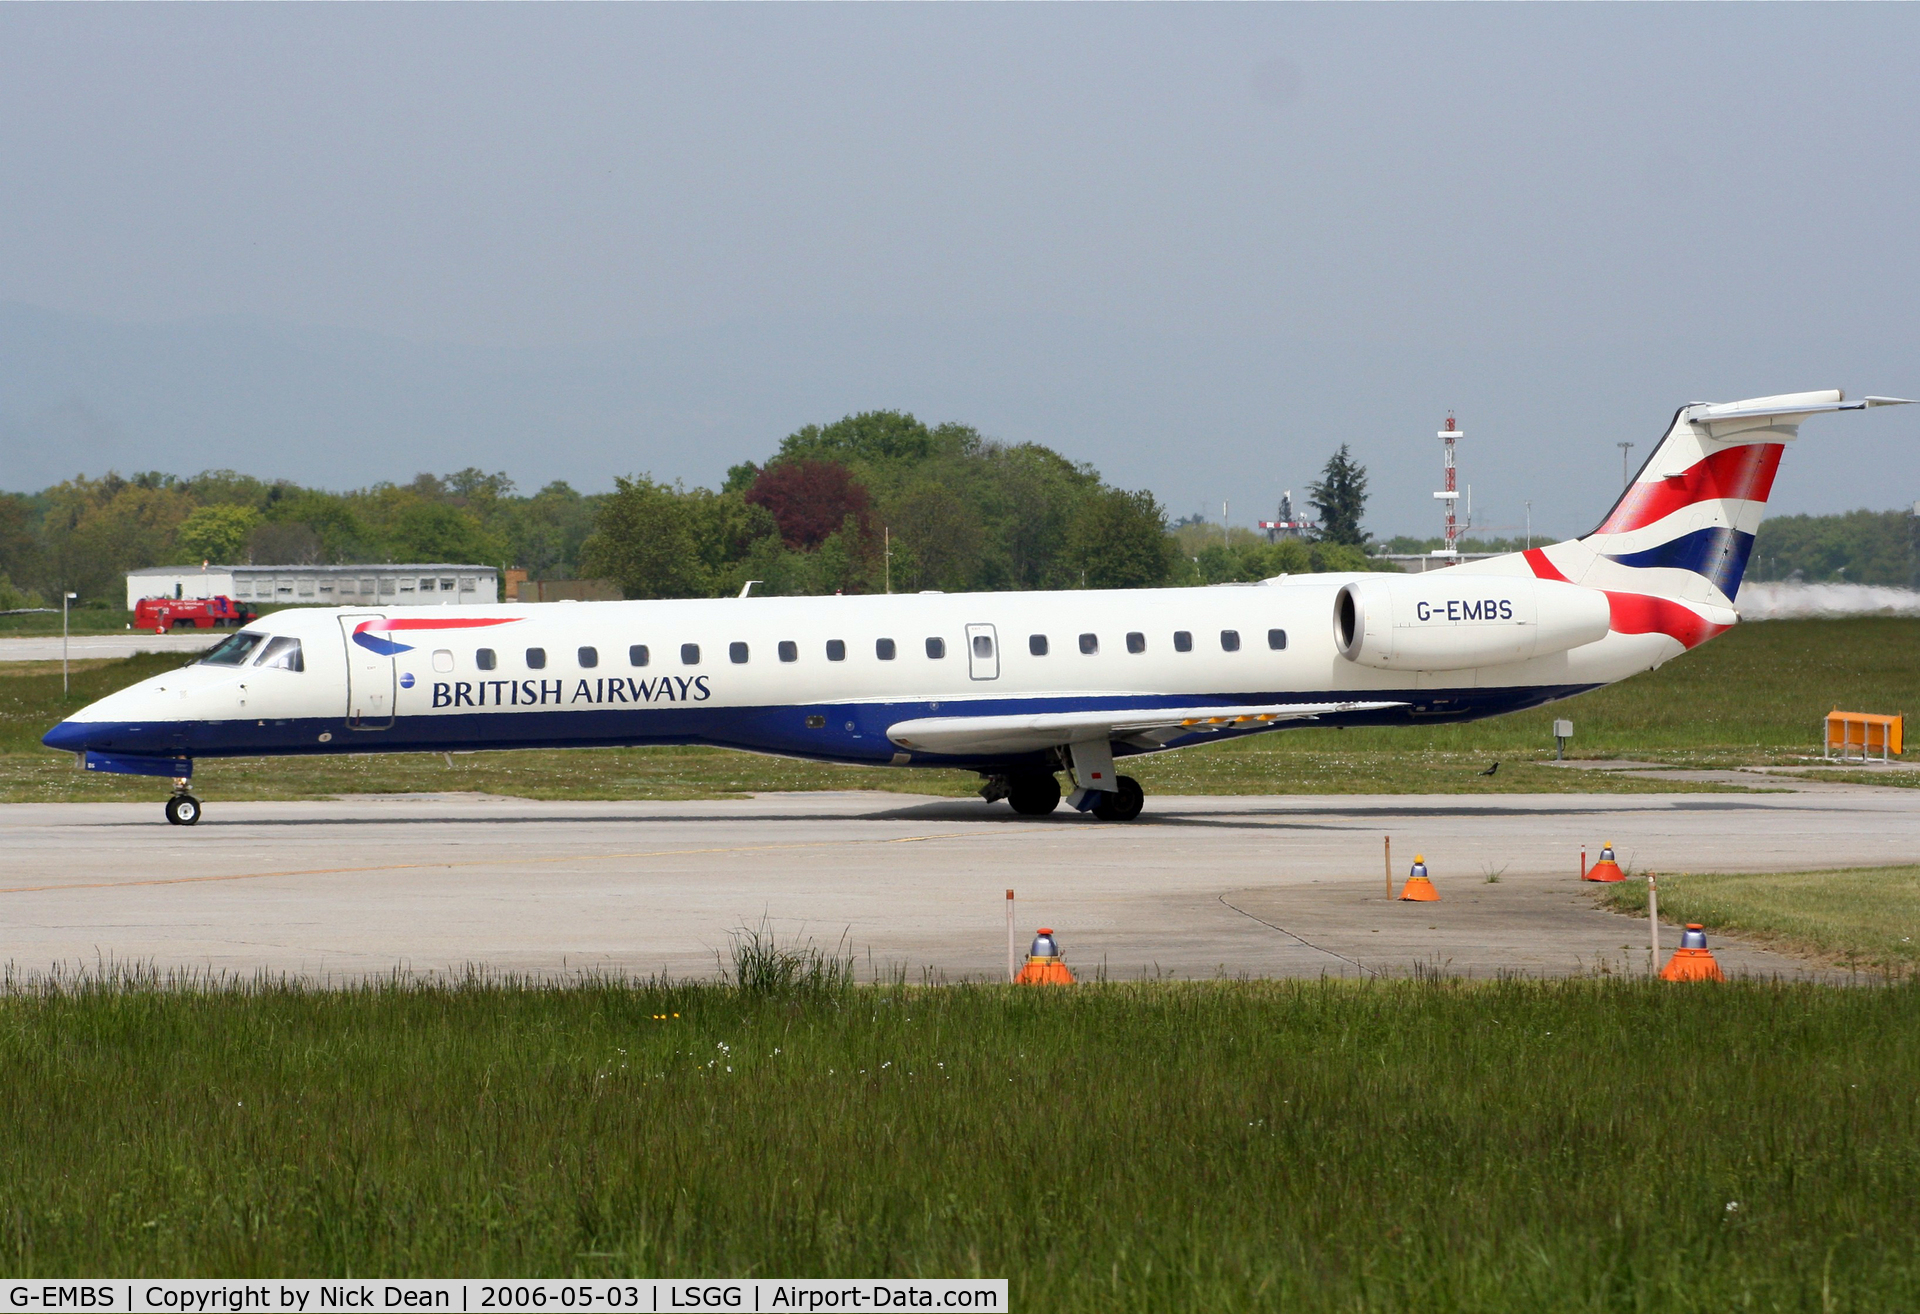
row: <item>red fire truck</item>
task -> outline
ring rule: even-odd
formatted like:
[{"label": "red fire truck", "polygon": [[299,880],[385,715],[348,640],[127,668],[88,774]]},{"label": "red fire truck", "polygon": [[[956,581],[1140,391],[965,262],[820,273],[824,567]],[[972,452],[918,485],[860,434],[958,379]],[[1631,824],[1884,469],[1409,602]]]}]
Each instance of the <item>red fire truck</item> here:
[{"label": "red fire truck", "polygon": [[194,599],[155,597],[140,599],[135,608],[135,627],[164,633],[173,628],[189,627],[202,629],[223,626],[240,627],[257,618],[257,613],[226,596],[220,595],[208,598]]}]

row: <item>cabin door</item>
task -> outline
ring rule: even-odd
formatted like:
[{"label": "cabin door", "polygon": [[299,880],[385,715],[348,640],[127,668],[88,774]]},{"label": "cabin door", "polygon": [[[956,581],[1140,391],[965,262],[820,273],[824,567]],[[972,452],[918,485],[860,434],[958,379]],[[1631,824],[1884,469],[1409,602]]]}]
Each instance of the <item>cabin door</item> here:
[{"label": "cabin door", "polygon": [[372,628],[385,617],[375,612],[340,616],[347,661],[347,694],[346,723],[349,729],[367,731],[388,729],[392,726],[396,683],[394,654],[396,647],[384,633]]},{"label": "cabin door", "polygon": [[974,680],[988,680],[997,679],[999,672],[999,659],[995,627],[990,624],[970,624],[965,627],[967,639],[970,677]]}]

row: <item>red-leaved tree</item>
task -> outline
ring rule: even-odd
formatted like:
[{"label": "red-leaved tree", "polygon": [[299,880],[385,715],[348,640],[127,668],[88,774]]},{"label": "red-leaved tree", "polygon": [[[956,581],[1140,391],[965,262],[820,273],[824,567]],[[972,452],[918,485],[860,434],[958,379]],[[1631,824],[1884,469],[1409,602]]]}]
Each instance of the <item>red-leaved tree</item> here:
[{"label": "red-leaved tree", "polygon": [[782,541],[790,548],[808,551],[819,547],[826,538],[841,529],[849,515],[855,518],[864,539],[870,528],[870,498],[866,488],[854,479],[846,466],[831,460],[804,459],[777,463],[762,471],[744,495],[745,501],[765,507],[775,519]]}]

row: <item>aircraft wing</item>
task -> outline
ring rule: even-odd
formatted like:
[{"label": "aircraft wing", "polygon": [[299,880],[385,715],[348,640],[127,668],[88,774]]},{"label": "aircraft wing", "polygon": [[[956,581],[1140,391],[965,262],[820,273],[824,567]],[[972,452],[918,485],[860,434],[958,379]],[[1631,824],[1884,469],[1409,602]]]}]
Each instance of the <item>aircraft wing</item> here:
[{"label": "aircraft wing", "polygon": [[1263,728],[1335,713],[1379,710],[1406,705],[1401,702],[1344,702],[1157,708],[1125,708],[1073,712],[919,718],[893,724],[886,733],[890,741],[904,749],[946,754],[1035,751],[1063,744],[1099,740],[1120,740],[1151,749],[1188,735]]}]

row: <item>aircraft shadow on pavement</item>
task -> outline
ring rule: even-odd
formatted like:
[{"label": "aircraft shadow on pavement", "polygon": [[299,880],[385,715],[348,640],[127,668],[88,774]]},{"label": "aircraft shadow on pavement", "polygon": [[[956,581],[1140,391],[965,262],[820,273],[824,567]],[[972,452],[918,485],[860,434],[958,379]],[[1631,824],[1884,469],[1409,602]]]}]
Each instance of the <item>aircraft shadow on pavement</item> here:
[{"label": "aircraft shadow on pavement", "polygon": [[[943,822],[959,824],[1057,828],[1062,826],[1139,828],[1145,826],[1220,829],[1323,829],[1357,818],[1497,818],[1616,812],[1779,812],[1782,804],[1724,800],[1675,802],[1658,795],[1617,796],[1625,806],[1560,809],[1491,804],[1397,806],[1390,803],[1335,803],[1265,808],[1254,806],[1189,813],[1147,811],[1131,822],[1112,823],[1064,809],[1048,817],[1023,817],[1007,809],[970,800],[950,799],[872,811],[770,812],[747,815],[660,813],[637,814],[541,815],[513,812],[506,815],[387,816],[223,817],[212,809],[197,829],[255,827],[292,828],[343,826],[361,827],[655,824],[666,825],[776,823]],[[98,828],[151,828],[156,822],[144,816],[83,823]]]}]

